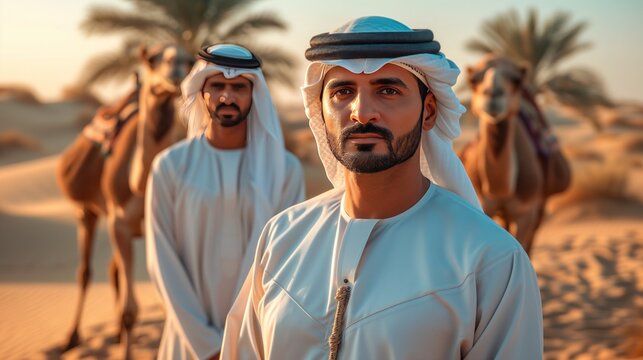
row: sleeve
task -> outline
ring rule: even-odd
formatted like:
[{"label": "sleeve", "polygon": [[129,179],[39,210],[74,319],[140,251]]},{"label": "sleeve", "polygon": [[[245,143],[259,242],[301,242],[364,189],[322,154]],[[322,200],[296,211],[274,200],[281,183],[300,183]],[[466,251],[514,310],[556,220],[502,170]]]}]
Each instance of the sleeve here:
[{"label": "sleeve", "polygon": [[468,360],[481,359],[543,359],[543,324],[541,300],[536,275],[526,254],[521,250],[516,250],[511,254],[502,258],[479,272],[477,276],[478,305],[473,345],[464,358]]},{"label": "sleeve", "polygon": [[146,203],[145,231],[147,266],[149,274],[156,287],[168,313],[176,325],[178,334],[183,344],[188,347],[195,357],[199,359],[209,358],[220,350],[222,332],[209,324],[205,313],[192,286],[188,275],[179,259],[176,246],[173,213],[174,193],[174,173],[167,168],[168,164],[162,160],[166,158],[161,156],[154,163],[153,169],[148,180]]},{"label": "sleeve", "polygon": [[245,360],[264,359],[263,339],[261,327],[261,317],[257,305],[262,299],[264,294],[263,283],[263,274],[261,262],[265,242],[270,224],[270,221],[264,229],[258,243],[257,249],[254,262],[232,307],[226,319],[226,322],[221,353],[221,360]]},{"label": "sleeve", "polygon": [[303,170],[300,161],[293,155],[287,152],[287,172],[286,181],[284,185],[282,199],[280,204],[279,211],[283,210],[305,200],[305,179]]}]

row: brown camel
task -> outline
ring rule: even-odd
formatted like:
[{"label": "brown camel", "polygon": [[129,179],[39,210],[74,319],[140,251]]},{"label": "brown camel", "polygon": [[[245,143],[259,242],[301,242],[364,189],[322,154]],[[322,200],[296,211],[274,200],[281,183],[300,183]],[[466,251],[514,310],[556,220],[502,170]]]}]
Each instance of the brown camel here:
[{"label": "brown camel", "polygon": [[[122,343],[125,359],[130,357],[131,332],[137,316],[137,307],[133,290],[133,258],[132,241],[134,237],[142,235],[141,225],[143,216],[145,185],[153,158],[159,152],[184,136],[184,129],[177,120],[175,105],[180,83],[190,70],[194,60],[188,53],[175,46],[156,46],[141,50],[142,75],[141,82],[133,92],[112,106],[99,109],[93,120],[62,155],[57,171],[57,180],[64,194],[75,203],[78,223],[78,240],[80,259],[77,276],[80,292],[73,325],[63,351],[79,345],[79,324],[91,273],[90,262],[97,220],[101,216],[105,216],[113,252],[109,273],[111,282],[116,291],[119,326],[118,338]],[[101,130],[107,129],[108,137],[100,136]]]},{"label": "brown camel", "polygon": [[468,69],[470,83],[472,91],[471,110],[479,119],[479,136],[464,148],[460,156],[475,188],[485,212],[507,230],[520,242],[527,253],[531,250],[535,233],[542,220],[547,197],[568,187],[570,180],[569,166],[557,147],[557,143],[538,106],[523,85],[526,69],[503,57],[489,55],[475,66]]}]

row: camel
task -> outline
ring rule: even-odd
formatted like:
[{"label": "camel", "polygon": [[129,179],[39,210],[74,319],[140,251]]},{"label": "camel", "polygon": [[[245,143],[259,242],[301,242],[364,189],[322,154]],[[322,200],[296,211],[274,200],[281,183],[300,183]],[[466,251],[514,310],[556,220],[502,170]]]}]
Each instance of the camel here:
[{"label": "camel", "polygon": [[558,149],[556,140],[535,101],[523,84],[527,69],[504,57],[488,55],[475,66],[468,68],[469,82],[472,90],[471,111],[479,120],[479,135],[461,151],[459,155],[479,197],[484,212],[495,220],[515,237],[529,255],[535,234],[542,220],[547,199],[552,194],[563,191],[569,186],[571,174],[568,163]]},{"label": "camel", "polygon": [[[134,292],[132,240],[142,235],[142,225],[146,181],[154,156],[186,135],[185,130],[177,120],[175,102],[179,92],[180,83],[192,67],[194,60],[187,52],[175,46],[155,46],[141,49],[140,60],[142,65],[141,82],[136,89],[112,106],[99,108],[92,122],[63,153],[57,169],[57,179],[62,192],[75,204],[77,221],[77,235],[80,257],[77,273],[77,279],[80,291],[73,324],[63,351],[68,350],[80,344],[79,327],[86,293],[91,277],[91,256],[96,226],[99,217],[105,216],[113,254],[109,271],[111,283],[116,293],[119,328],[117,340],[121,340],[124,358],[130,358],[131,332],[138,313]],[[118,135],[99,142],[96,138],[96,129],[109,127]]]}]

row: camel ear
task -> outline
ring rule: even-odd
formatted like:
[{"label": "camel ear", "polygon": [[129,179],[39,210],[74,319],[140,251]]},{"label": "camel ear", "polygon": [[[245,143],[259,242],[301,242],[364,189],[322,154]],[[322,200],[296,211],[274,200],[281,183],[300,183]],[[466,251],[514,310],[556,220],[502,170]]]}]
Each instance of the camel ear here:
[{"label": "camel ear", "polygon": [[139,73],[135,71],[134,73],[133,71],[134,80],[136,89],[140,89],[142,84]]},{"label": "camel ear", "polygon": [[519,64],[518,67],[518,78],[516,82],[516,86],[517,88],[521,88],[523,87],[525,82],[526,82],[527,76],[529,70],[528,66],[523,64]]},{"label": "camel ear", "polygon": [[470,66],[468,66],[466,67],[467,77],[467,81],[471,89],[474,89],[476,85],[476,81],[475,83],[474,78],[476,72],[474,68]]},{"label": "camel ear", "polygon": [[151,69],[152,67],[152,61],[149,55],[149,51],[147,47],[145,45],[141,45],[138,50],[139,58],[140,63],[143,64],[143,65],[145,69]]}]

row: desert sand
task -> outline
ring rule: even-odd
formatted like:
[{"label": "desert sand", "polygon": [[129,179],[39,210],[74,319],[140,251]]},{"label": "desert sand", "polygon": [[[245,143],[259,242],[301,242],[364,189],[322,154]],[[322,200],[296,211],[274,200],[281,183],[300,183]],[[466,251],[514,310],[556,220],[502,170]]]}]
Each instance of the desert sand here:
[{"label": "desert sand", "polygon": [[[571,157],[575,174],[573,188],[552,200],[546,219],[537,236],[533,253],[533,264],[538,274],[543,300],[546,359],[596,359],[643,358],[643,226],[643,110],[635,105],[605,115],[607,127],[604,134],[598,134],[586,124],[577,120],[554,121],[564,149]],[[107,279],[107,266],[111,253],[104,225],[100,226],[94,249],[92,278],[81,326],[82,345],[63,355],[58,350],[71,324],[78,291],[75,281],[75,268],[78,262],[73,211],[56,186],[54,172],[58,155],[80,130],[79,124],[91,113],[91,106],[75,103],[31,104],[3,98],[0,102],[0,134],[10,134],[0,145],[0,320],[0,359],[37,359],[116,358],[119,350],[113,336],[116,329],[114,296]],[[137,297],[141,311],[135,331],[134,357],[138,359],[153,359],[160,339],[164,314],[162,306],[145,270],[144,241],[137,241],[135,267]],[[297,155],[304,158],[310,196],[323,191],[328,185],[305,127],[298,126],[299,132],[291,135],[292,142],[301,145]],[[473,136],[475,129],[467,127],[464,138]]]}]

